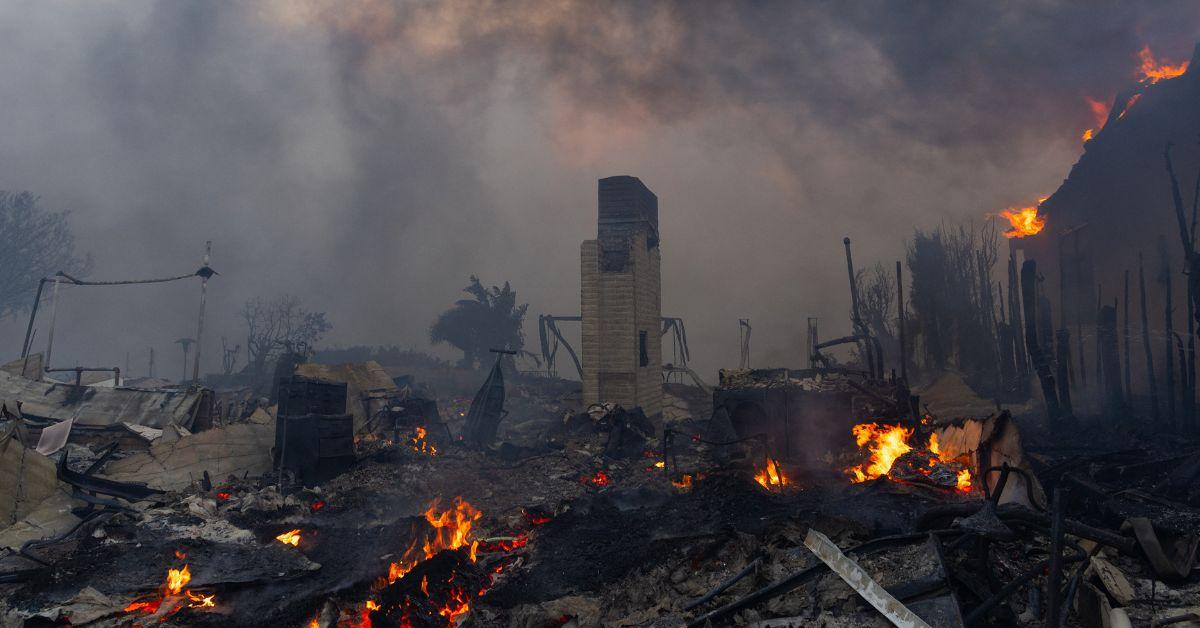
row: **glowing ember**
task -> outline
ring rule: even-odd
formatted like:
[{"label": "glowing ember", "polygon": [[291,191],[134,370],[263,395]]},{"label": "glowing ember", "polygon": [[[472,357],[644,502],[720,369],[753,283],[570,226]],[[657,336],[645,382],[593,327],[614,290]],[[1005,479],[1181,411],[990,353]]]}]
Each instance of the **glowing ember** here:
[{"label": "glowing ember", "polygon": [[598,487],[603,487],[608,486],[612,481],[605,471],[599,469],[594,475],[586,479],[586,482]]},{"label": "glowing ember", "polygon": [[228,492],[218,492],[216,495],[218,499],[224,501],[230,499],[232,495]]},{"label": "glowing ember", "polygon": [[450,590],[446,604],[437,612],[442,616],[446,618],[449,626],[456,626],[458,618],[469,613],[470,609],[469,603],[470,599],[468,594],[460,587],[455,587]]},{"label": "glowing ember", "polygon": [[684,474],[678,481],[672,480],[672,484],[676,487],[682,490],[687,490],[691,488],[693,483],[693,479],[692,475],[688,474]]},{"label": "glowing ember", "polygon": [[868,462],[852,467],[847,471],[851,474],[853,482],[860,483],[886,475],[890,470],[895,460],[912,449],[908,442],[914,430],[897,425],[882,425],[875,423],[855,425],[851,430],[860,449],[864,447],[870,452]]},{"label": "glowing ember", "polygon": [[417,427],[408,442],[409,447],[414,451],[431,456],[437,456],[437,450],[435,446],[426,440],[427,430],[423,427]]},{"label": "glowing ember", "polygon": [[755,480],[761,485],[769,490],[780,489],[790,483],[789,477],[787,478],[782,469],[775,460],[771,458],[767,458],[766,466],[755,475]]},{"label": "glowing ember", "polygon": [[325,507],[325,502],[319,500],[314,502],[310,505],[310,509],[314,512],[318,511]]},{"label": "glowing ember", "polygon": [[1138,53],[1140,64],[1138,71],[1140,76],[1139,81],[1145,84],[1154,84],[1161,80],[1173,78],[1181,75],[1188,69],[1188,61],[1173,65],[1161,60],[1156,60],[1149,46],[1145,45]]},{"label": "glowing ember", "polygon": [[554,518],[549,514],[543,513],[538,511],[522,508],[522,513],[526,520],[532,525],[542,525],[551,521]]},{"label": "glowing ember", "polygon": [[1013,208],[1006,209],[1000,212],[1000,216],[1008,220],[1012,227],[1003,234],[1006,238],[1021,238],[1038,234],[1042,231],[1046,223],[1045,219],[1038,215],[1038,206],[1031,207]]},{"label": "glowing ember", "polygon": [[654,462],[654,467],[658,469],[662,469],[665,468],[665,461],[661,460]]},{"label": "glowing ember", "polygon": [[274,538],[278,541],[287,545],[298,546],[301,539],[301,529],[293,529],[293,530],[283,533]]}]

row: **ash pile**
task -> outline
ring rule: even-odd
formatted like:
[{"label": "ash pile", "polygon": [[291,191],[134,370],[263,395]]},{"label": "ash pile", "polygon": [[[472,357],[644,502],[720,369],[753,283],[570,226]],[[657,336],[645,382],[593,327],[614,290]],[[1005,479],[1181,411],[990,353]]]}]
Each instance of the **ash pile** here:
[{"label": "ash pile", "polygon": [[[583,406],[569,385],[491,370],[473,399],[440,398],[418,384],[398,386],[366,364],[337,369],[300,366],[279,384],[274,404],[213,402],[212,390],[173,391],[173,411],[149,412],[113,426],[81,425],[16,397],[3,403],[0,498],[6,527],[0,530],[0,585],[4,625],[437,626],[815,626],[1120,625],[1191,621],[1200,603],[1200,586],[1193,571],[1197,546],[1200,454],[1183,444],[1124,441],[1121,450],[1105,449],[1103,435],[1041,449],[1022,442],[1020,419],[1000,410],[973,417],[935,415],[951,384],[913,392],[898,381],[795,371],[727,372],[715,391],[669,384],[660,417],[608,403]],[[875,416],[857,423],[841,417]]]}]

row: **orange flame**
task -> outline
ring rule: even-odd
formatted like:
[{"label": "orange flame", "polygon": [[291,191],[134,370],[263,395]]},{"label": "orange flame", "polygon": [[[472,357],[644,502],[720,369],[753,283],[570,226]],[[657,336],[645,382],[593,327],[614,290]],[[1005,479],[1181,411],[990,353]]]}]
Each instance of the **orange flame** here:
[{"label": "orange flame", "polygon": [[1093,139],[1096,132],[1103,129],[1109,117],[1110,108],[1108,104],[1102,101],[1088,97],[1084,97],[1087,103],[1092,115],[1094,123],[1092,128],[1089,128],[1083,133],[1082,138],[1085,142]]},{"label": "orange flame", "polygon": [[[861,448],[865,447],[869,453],[869,461],[846,469],[853,483],[863,482],[881,477],[888,476],[896,460],[914,449],[910,442],[915,430],[898,425],[884,425],[873,423],[855,425],[852,429],[857,445]],[[930,433],[926,449],[932,456],[927,467],[932,468],[940,464],[962,464],[963,457],[953,458],[943,453],[936,433]],[[972,476],[970,470],[965,467],[956,472],[956,489],[961,492],[970,492],[972,485]],[[929,470],[920,470],[924,474],[929,475]]]},{"label": "orange flame", "polygon": [[908,442],[913,433],[912,429],[896,425],[882,425],[875,423],[854,425],[852,431],[857,445],[861,448],[865,446],[870,454],[868,462],[847,469],[853,483],[860,483],[886,475],[890,470],[896,459],[913,449]]},{"label": "orange flame", "polygon": [[775,460],[771,458],[767,458],[767,462],[765,468],[760,471],[755,475],[755,479],[760,485],[769,490],[776,488],[782,489],[782,487],[787,485],[791,482],[784,473],[782,469]]},{"label": "orange flame", "polygon": [[283,533],[274,538],[278,541],[287,545],[298,546],[301,539],[301,529],[293,529],[293,530]]},{"label": "orange flame", "polygon": [[215,607],[215,595],[206,595],[193,593],[192,591],[188,590],[185,594],[189,600],[188,606],[191,608]]},{"label": "orange flame", "polygon": [[1154,84],[1162,80],[1174,78],[1181,75],[1187,70],[1189,63],[1186,61],[1173,65],[1161,60],[1156,60],[1149,46],[1145,45],[1138,53],[1140,64],[1138,71],[1140,75],[1139,81],[1145,84]]},{"label": "orange flame", "polygon": [[390,564],[387,579],[389,585],[408,573],[421,562],[430,558],[444,550],[453,550],[463,547],[470,547],[470,560],[475,561],[478,542],[471,539],[471,530],[473,522],[481,518],[483,513],[460,497],[455,497],[453,508],[439,512],[440,499],[435,499],[424,514],[426,520],[433,528],[433,534],[426,539],[418,551],[416,538],[400,560]]},{"label": "orange flame", "polygon": [[678,481],[672,480],[672,484],[676,487],[682,490],[687,490],[691,488],[693,483],[693,476],[689,474],[684,474]]},{"label": "orange flame", "polygon": [[1009,221],[1011,228],[1002,234],[1007,238],[1021,238],[1038,234],[1045,226],[1046,220],[1038,215],[1038,206],[1020,208],[1011,208],[1001,211],[999,215]]},{"label": "orange flame", "polygon": [[132,602],[124,608],[124,612],[133,612],[138,611],[148,614],[156,613],[166,599],[172,596],[178,596],[182,593],[188,600],[187,606],[191,608],[208,608],[215,607],[215,594],[211,595],[198,594],[184,588],[191,580],[190,568],[186,564],[180,569],[169,569],[163,588],[162,597],[156,600]]},{"label": "orange flame", "polygon": [[416,427],[414,433],[408,443],[410,448],[414,451],[431,456],[436,456],[438,451],[434,445],[426,440],[427,430],[423,427]]},{"label": "orange flame", "polygon": [[438,611],[440,615],[446,618],[449,626],[456,626],[458,618],[470,612],[470,596],[460,587],[454,587],[449,592],[447,601],[443,607]]}]

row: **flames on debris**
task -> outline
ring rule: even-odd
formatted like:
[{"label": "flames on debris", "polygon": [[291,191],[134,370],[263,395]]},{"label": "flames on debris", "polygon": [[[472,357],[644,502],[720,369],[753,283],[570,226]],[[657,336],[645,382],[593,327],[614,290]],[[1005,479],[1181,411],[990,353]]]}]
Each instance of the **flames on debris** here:
[{"label": "flames on debris", "polygon": [[[215,594],[206,595],[184,588],[191,580],[190,567],[186,564],[179,569],[169,568],[160,596],[156,599],[130,602],[123,610],[127,613],[139,612],[147,614],[153,614],[158,613],[163,604],[168,601],[177,602],[166,614],[171,614],[179,610],[184,599],[188,608],[215,608]],[[181,558],[186,555],[176,552],[176,556]]]},{"label": "flames on debris", "polygon": [[847,468],[846,472],[852,482],[859,483],[883,477],[900,482],[910,482],[923,476],[935,485],[951,487],[960,492],[970,492],[972,485],[972,476],[964,456],[955,458],[944,455],[940,450],[936,433],[930,433],[925,447],[914,447],[913,440],[915,429],[902,426],[877,423],[864,423],[853,426],[852,430],[857,446],[868,456],[865,462]]},{"label": "flames on debris", "polygon": [[790,479],[786,476],[778,462],[771,458],[767,458],[765,466],[755,475],[755,479],[760,485],[769,490],[782,490],[782,488],[790,484]]}]

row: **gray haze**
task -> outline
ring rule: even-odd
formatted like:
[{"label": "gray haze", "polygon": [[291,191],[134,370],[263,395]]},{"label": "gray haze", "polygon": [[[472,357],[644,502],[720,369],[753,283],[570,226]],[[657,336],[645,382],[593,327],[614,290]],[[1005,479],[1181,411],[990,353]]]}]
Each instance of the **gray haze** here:
[{"label": "gray haze", "polygon": [[[256,3],[7,1],[0,6],[0,189],[33,191],[48,208],[71,210],[79,248],[94,255],[93,279],[172,275],[197,268],[206,238],[215,247],[204,370],[219,368],[220,335],[241,342],[236,310],[250,295],[292,292],[328,314],[335,327],[326,344],[392,343],[426,349],[428,325],[475,272],[488,284],[511,280],[532,314],[579,312],[579,242],[595,234],[596,178],[617,174],[638,175],[660,197],[665,314],[685,317],[696,363],[706,377],[737,361],[737,317],[752,318],[755,365],[797,365],[805,317],[821,317],[823,336],[844,333],[848,306],[840,238],[851,236],[859,265],[899,259],[912,228],[974,218],[1051,193],[1080,153],[1079,134],[1093,122],[1084,97],[1106,100],[1131,80],[1143,44],[1172,61],[1187,59],[1200,33],[1200,2],[988,2],[670,3],[267,0]],[[160,374],[178,378],[181,358],[173,339],[194,335],[199,286],[188,284],[67,292],[60,304],[54,363],[119,365],[131,351],[134,376],[144,375],[147,349],[156,347]],[[2,324],[3,356],[18,354],[24,319]]]}]

